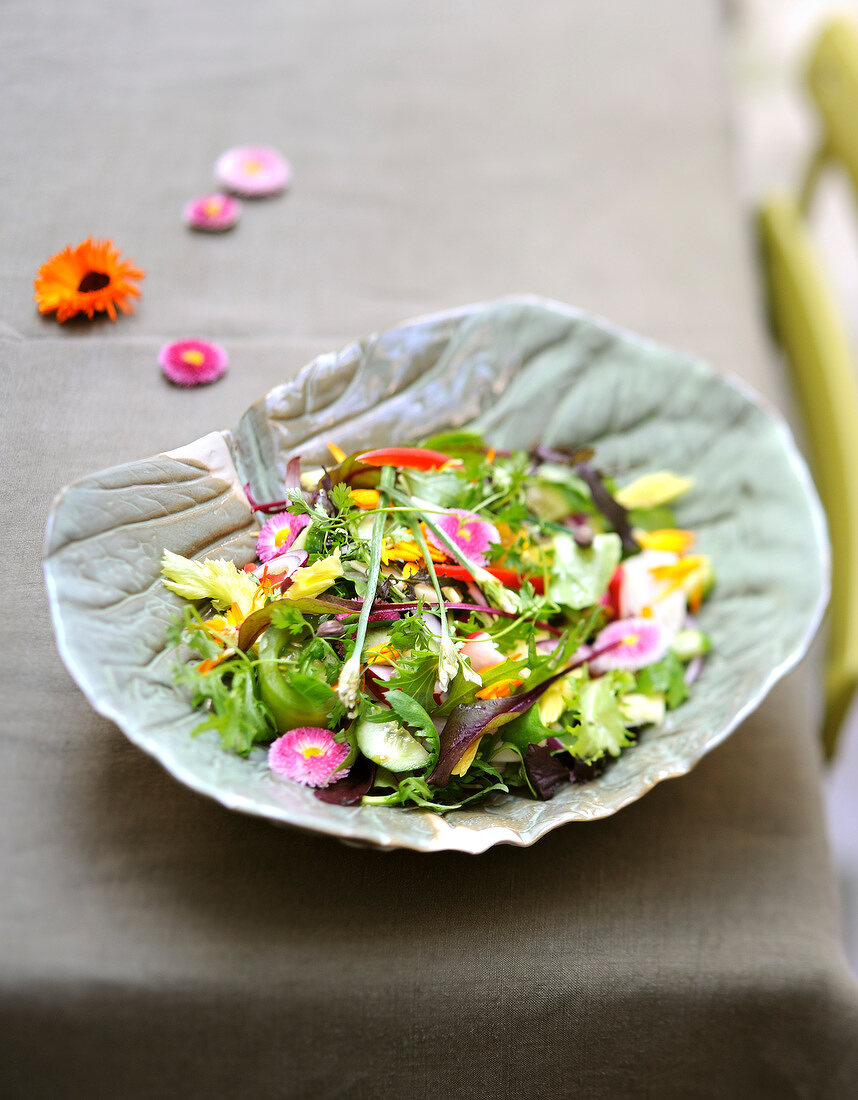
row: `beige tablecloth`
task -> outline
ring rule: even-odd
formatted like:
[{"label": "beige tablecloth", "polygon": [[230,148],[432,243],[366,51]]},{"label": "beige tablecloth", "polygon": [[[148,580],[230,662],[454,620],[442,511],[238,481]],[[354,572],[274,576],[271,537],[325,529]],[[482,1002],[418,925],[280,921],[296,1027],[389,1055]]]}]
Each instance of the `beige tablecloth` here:
[{"label": "beige tablecloth", "polygon": [[[852,1096],[858,1091],[858,1000],[841,955],[819,800],[815,678],[806,666],[689,776],[662,785],[612,819],[559,829],[530,850],[497,849],[479,858],[368,853],[229,813],[185,790],[91,710],[57,658],[39,566],[43,525],[51,497],[68,480],[232,426],[244,407],[315,354],[423,312],[524,290],[571,302],[709,360],[782,401],[781,387],[763,348],[745,227],[732,195],[721,65],[722,34],[715,2],[600,0],[473,3],[458,0],[277,3],[10,2],[2,10],[4,109],[0,117],[0,347],[4,654],[0,786],[0,1094],[12,1097],[285,1097]],[[135,318],[60,326],[37,315],[31,297],[34,272],[50,253],[90,235],[110,237],[148,271]],[[240,227],[222,239],[190,234],[179,221],[185,199],[210,188],[212,161],[227,146],[254,141],[280,146],[295,164],[291,194],[246,205]],[[163,341],[188,335],[218,339],[231,352],[230,374],[210,388],[180,392],[161,379],[155,359]]]}]

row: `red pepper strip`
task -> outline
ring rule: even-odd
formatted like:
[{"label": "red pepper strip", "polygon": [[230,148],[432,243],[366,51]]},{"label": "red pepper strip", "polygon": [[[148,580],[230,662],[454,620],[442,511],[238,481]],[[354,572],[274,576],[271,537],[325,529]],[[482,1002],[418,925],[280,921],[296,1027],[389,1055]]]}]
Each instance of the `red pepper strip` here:
[{"label": "red pepper strip", "polygon": [[411,468],[421,470],[438,469],[442,467],[462,466],[461,460],[451,458],[443,453],[428,449],[412,447],[392,447],[370,451],[357,456],[357,461],[366,465],[375,466],[392,466],[400,468]]},{"label": "red pepper strip", "polygon": [[620,619],[620,596],[623,579],[623,569],[621,565],[618,565],[615,570],[609,583],[607,591],[609,605],[613,613],[615,618]]},{"label": "red pepper strip", "polygon": [[[488,566],[485,570],[496,579],[506,586],[512,588],[520,588],[524,581],[529,581],[538,594],[544,594],[544,578],[540,575],[532,575],[522,576],[512,569],[498,566]],[[469,570],[462,566],[443,563],[434,563],[437,575],[459,580],[474,581],[473,575]]]}]

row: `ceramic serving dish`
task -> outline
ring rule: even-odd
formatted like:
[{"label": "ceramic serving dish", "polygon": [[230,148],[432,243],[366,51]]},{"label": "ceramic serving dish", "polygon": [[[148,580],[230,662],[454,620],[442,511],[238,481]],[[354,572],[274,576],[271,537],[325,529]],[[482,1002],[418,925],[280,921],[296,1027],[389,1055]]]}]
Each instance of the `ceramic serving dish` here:
[{"label": "ceramic serving dish", "polygon": [[[821,618],[828,594],[828,549],[823,516],[804,464],[781,417],[745,387],[696,362],[558,303],[522,297],[427,316],[317,359],[251,407],[232,431],[218,431],[172,451],[92,475],[64,489],[53,506],[46,537],[45,572],[60,653],[92,705],[182,782],[234,809],[361,843],[426,851],[451,849],[477,853],[501,842],[527,846],[558,825],[601,818],[619,810],[665,779],[682,775],[732,731],[804,652]],[[271,776],[262,748],[246,759],[221,752],[216,734],[188,735],[200,719],[172,680],[173,651],[165,650],[165,630],[182,602],[160,584],[159,564],[164,548],[191,557],[230,557],[240,565],[253,559],[257,521],[241,488],[248,481],[257,500],[279,498],[286,461],[295,453],[311,464],[327,460],[329,439],[346,450],[414,440],[439,429],[473,423],[497,447],[530,447],[538,442],[595,446],[599,467],[624,479],[666,467],[696,481],[677,509],[679,524],[698,532],[698,544],[716,565],[717,586],[699,616],[714,648],[689,700],[658,728],[649,730],[593,783],[570,786],[545,803],[510,794],[443,816],[417,809],[331,806],[318,801],[310,790]]]}]

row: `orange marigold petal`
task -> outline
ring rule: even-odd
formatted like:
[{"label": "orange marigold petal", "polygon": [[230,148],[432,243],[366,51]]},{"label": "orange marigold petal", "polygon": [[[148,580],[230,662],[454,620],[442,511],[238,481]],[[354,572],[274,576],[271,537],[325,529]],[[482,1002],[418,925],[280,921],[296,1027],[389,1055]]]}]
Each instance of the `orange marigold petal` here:
[{"label": "orange marigold petal", "polygon": [[520,686],[523,682],[521,679],[513,678],[502,680],[483,688],[475,693],[476,697],[482,699],[504,698],[510,696],[516,688]]}]

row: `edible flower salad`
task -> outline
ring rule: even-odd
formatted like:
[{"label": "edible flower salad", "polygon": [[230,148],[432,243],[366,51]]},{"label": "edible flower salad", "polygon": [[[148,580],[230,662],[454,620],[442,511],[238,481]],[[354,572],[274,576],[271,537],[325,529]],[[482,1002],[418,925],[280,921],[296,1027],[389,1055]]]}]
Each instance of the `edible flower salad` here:
[{"label": "edible flower salad", "polygon": [[414,805],[443,812],[507,790],[547,800],[561,788],[593,778],[646,726],[657,724],[686,698],[710,644],[692,618],[715,580],[710,560],[695,550],[693,532],[677,529],[670,506],[692,483],[674,472],[653,472],[621,486],[594,466],[593,451],[539,447],[533,452],[496,450],[472,432],[447,432],[416,447],[395,446],[347,455],[332,443],[330,468],[303,469],[299,456],[287,463],[283,500],[259,503],[245,487],[252,510],[266,517],[257,539],[257,562],[240,569],[231,560],[191,560],[165,550],[162,567],[165,586],[189,602],[169,633],[177,652],[176,678],[205,715],[195,731],[217,730],[224,750],[244,755],[263,745],[274,777],[312,787],[318,799],[342,805]]}]

